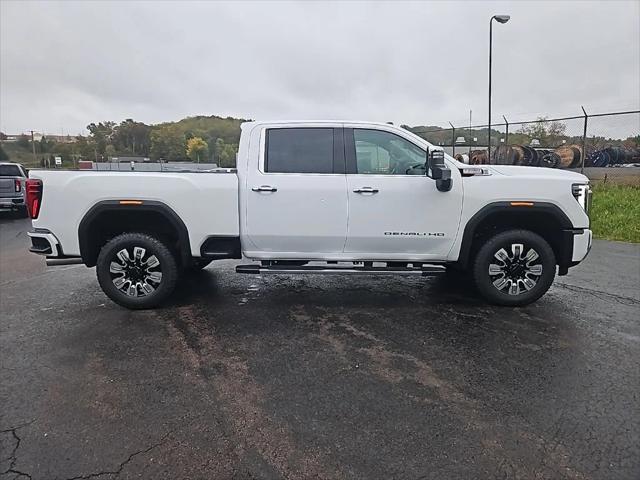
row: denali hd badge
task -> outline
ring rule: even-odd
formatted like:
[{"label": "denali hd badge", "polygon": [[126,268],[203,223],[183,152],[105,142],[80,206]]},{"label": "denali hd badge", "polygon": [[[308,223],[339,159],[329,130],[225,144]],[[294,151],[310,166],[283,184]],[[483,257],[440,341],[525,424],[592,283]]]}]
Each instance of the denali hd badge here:
[{"label": "denali hd badge", "polygon": [[446,235],[442,232],[393,232],[389,231],[384,233],[385,236],[416,236],[425,237],[429,236],[438,237],[443,237]]}]

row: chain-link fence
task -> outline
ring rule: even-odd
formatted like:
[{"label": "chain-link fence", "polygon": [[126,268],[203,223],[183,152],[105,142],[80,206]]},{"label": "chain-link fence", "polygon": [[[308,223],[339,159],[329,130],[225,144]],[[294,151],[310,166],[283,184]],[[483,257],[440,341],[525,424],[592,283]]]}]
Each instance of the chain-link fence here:
[{"label": "chain-link fence", "polygon": [[594,181],[634,184],[640,185],[640,110],[593,114],[589,114],[583,109],[581,115],[558,118],[541,117],[535,120],[511,122],[504,116],[502,123],[492,124],[490,129],[486,125],[454,126],[451,122],[449,128],[408,127],[410,130],[432,143],[443,147],[445,151],[464,163],[477,164],[513,165],[570,169],[582,172]]}]

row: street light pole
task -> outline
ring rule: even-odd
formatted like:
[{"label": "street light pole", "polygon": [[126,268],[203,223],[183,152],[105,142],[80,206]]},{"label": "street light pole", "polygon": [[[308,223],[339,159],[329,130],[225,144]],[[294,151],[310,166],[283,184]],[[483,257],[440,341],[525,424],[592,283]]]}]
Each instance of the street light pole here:
[{"label": "street light pole", "polygon": [[489,74],[488,97],[488,164],[491,164],[491,107],[492,103],[491,99],[492,91],[492,27],[494,18],[498,22],[503,24],[509,21],[510,17],[509,15],[493,15],[490,20],[489,47]]}]

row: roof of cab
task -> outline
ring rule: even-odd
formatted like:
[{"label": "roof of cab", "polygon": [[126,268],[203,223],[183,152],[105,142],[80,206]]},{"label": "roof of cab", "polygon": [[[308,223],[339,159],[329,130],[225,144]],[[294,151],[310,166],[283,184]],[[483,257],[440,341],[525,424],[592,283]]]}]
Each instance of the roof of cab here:
[{"label": "roof of cab", "polygon": [[320,119],[308,119],[306,120],[267,120],[251,121],[242,123],[242,126],[266,125],[277,125],[290,124],[294,125],[305,124],[346,124],[371,125],[391,127],[402,128],[390,123],[358,120]]}]

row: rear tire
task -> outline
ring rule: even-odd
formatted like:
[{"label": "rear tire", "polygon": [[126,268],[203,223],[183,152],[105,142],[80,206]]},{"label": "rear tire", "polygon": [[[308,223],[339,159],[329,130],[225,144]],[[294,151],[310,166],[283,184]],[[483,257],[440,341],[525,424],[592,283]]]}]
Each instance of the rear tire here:
[{"label": "rear tire", "polygon": [[164,243],[150,235],[139,233],[125,233],[114,238],[101,248],[97,261],[96,268],[97,278],[104,293],[117,304],[130,309],[141,309],[152,308],[158,305],[169,297],[175,288],[178,275],[177,263],[175,257]]},{"label": "rear tire", "polygon": [[29,217],[29,215],[28,210],[26,206],[20,206],[18,210],[18,214],[19,218],[25,218]]},{"label": "rear tire", "polygon": [[486,241],[479,250],[473,265],[473,277],[477,288],[481,295],[490,303],[506,306],[524,306],[537,300],[549,289],[554,279],[556,270],[556,262],[554,252],[545,239],[533,232],[526,230],[510,230],[498,234]]}]

